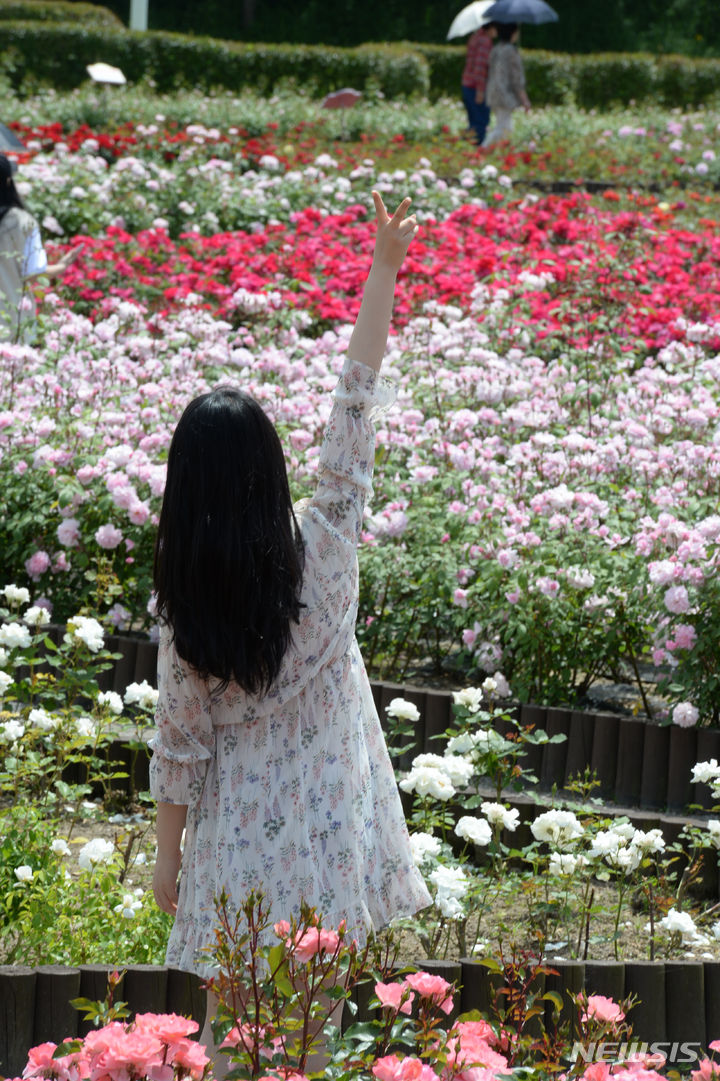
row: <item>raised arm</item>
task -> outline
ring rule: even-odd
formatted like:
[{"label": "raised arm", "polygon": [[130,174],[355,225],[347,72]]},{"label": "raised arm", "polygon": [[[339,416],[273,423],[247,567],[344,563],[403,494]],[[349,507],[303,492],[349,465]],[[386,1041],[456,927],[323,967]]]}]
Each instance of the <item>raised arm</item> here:
[{"label": "raised arm", "polygon": [[372,195],[376,210],[377,230],[373,261],[365,286],[361,305],[348,347],[348,357],[378,371],[386,348],[394,297],[396,278],[410,244],[418,229],[414,216],[404,216],[412,200],[408,197],[404,198],[391,218],[388,214],[382,199],[377,191],[373,191]]}]

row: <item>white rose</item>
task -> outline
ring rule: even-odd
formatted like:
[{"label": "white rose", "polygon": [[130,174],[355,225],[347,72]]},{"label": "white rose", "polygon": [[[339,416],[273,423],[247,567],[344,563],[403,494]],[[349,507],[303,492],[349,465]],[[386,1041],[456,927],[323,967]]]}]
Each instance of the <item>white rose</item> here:
[{"label": "white rose", "polygon": [[111,841],[100,838],[96,838],[87,842],[81,849],[78,855],[78,862],[80,867],[86,870],[91,870],[96,864],[109,862],[113,855],[114,851],[114,846]]},{"label": "white rose", "polygon": [[32,606],[26,610],[23,616],[24,623],[29,626],[42,626],[48,624],[50,620],[49,612],[44,607],[38,606]]},{"label": "white rose", "polygon": [[91,652],[97,652],[102,649],[104,642],[104,631],[98,621],[92,618],[77,615],[67,622],[67,632],[64,637],[64,641],[68,644],[73,644],[73,638],[83,642]]},{"label": "white rose", "polygon": [[18,881],[24,883],[32,881],[34,873],[31,867],[27,865],[22,865],[15,868],[14,873]]},{"label": "white rose", "polygon": [[0,698],[4,696],[5,693],[13,682],[13,677],[0,669]]},{"label": "white rose", "polygon": [[485,819],[477,818],[470,816],[463,816],[459,820],[454,829],[455,834],[462,839],[480,846],[488,845],[492,839],[492,831],[489,824]]},{"label": "white rose", "polygon": [[695,783],[713,783],[720,775],[720,766],[715,758],[705,762],[697,763],[693,768],[691,774],[691,780]]},{"label": "white rose", "polygon": [[466,708],[469,712],[474,713],[480,709],[483,698],[482,689],[469,687],[459,691],[453,692],[453,700],[456,705]]},{"label": "white rose", "polygon": [[54,854],[64,856],[69,855],[71,850],[67,842],[64,839],[58,838],[51,843],[51,849]]},{"label": "white rose", "polygon": [[121,696],[117,693],[113,691],[99,691],[97,697],[98,705],[105,706],[114,715],[119,716],[123,711],[123,702]]},{"label": "white rose", "polygon": [[508,808],[501,804],[490,802],[482,802],[481,809],[492,826],[499,825],[511,832],[515,831],[518,825],[520,815],[519,810],[512,808]]},{"label": "white rose", "polygon": [[389,716],[399,720],[403,720],[416,721],[420,719],[420,712],[414,704],[402,698],[395,698],[390,702],[385,711]]},{"label": "white rose", "polygon": [[60,720],[52,716],[44,708],[37,708],[30,711],[28,718],[28,722],[31,727],[37,728],[43,731],[50,731],[58,727]]},{"label": "white rose", "polygon": [[539,815],[530,826],[534,837],[539,841],[552,844],[559,848],[563,848],[571,844],[576,840],[584,835],[584,829],[573,812],[560,810],[550,810]]},{"label": "white rose", "polygon": [[133,683],[127,686],[124,695],[124,700],[127,705],[137,705],[146,710],[154,710],[157,704],[159,694],[158,690],[154,688],[145,680],[141,683]]},{"label": "white rose", "polygon": [[439,855],[441,848],[441,843],[440,839],[435,837],[430,834],[422,832],[410,834],[409,839],[412,858],[416,866],[420,866],[426,859]]},{"label": "white rose", "polygon": [[423,798],[428,796],[445,801],[451,799],[455,794],[455,789],[445,772],[432,767],[421,767],[412,770],[399,782],[399,786],[403,791],[416,793]]},{"label": "white rose", "polygon": [[13,583],[4,587],[2,591],[8,604],[29,604],[30,596],[28,589],[24,587],[17,587]]},{"label": "white rose", "polygon": [[18,721],[11,720],[0,725],[0,742],[13,743],[22,738],[25,731],[24,725]]},{"label": "white rose", "polygon": [[10,649],[25,648],[29,647],[31,643],[31,634],[27,627],[17,622],[4,623],[0,627],[0,645],[6,646]]}]

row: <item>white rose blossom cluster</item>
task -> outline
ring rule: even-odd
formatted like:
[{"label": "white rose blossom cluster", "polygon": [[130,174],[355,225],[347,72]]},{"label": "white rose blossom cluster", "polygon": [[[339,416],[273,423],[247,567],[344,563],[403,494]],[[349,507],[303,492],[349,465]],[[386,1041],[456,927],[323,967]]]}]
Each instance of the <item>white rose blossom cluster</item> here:
[{"label": "white rose blossom cluster", "polygon": [[402,698],[394,698],[385,709],[388,717],[399,720],[405,720],[414,722],[420,720],[420,713],[417,707],[412,703]]},{"label": "white rose blossom cluster", "polygon": [[475,771],[472,763],[460,755],[447,754],[443,756],[432,754],[420,754],[413,759],[410,772],[404,776],[398,786],[404,791],[416,794],[422,798],[429,796],[444,801],[451,799],[459,788],[466,787]]},{"label": "white rose blossom cluster", "polygon": [[708,761],[696,763],[691,772],[691,779],[693,783],[704,783],[709,785],[713,798],[720,799],[720,766],[714,757]]},{"label": "white rose blossom cluster", "polygon": [[[678,937],[681,944],[686,947],[701,947],[709,944],[710,939],[699,931],[690,913],[677,910],[673,907],[656,925],[656,930],[671,937]],[[720,933],[720,924],[716,924],[713,930],[713,936],[717,938],[715,927]],[[645,931],[650,933],[651,926],[648,922],[645,926]]]},{"label": "white rose blossom cluster", "polygon": [[462,919],[466,914],[463,903],[470,888],[471,881],[461,868],[439,865],[429,874],[429,880],[435,891],[434,901],[443,916],[448,919]]},{"label": "white rose blossom cluster", "polygon": [[78,855],[78,863],[81,869],[91,871],[99,864],[104,864],[110,862],[115,852],[115,847],[111,841],[97,837],[87,842],[81,849]]},{"label": "white rose blossom cluster", "polygon": [[143,709],[150,711],[154,710],[157,704],[159,693],[157,689],[152,687],[145,679],[140,683],[131,683],[126,688],[124,696],[124,701],[126,705],[136,705]]},{"label": "white rose blossom cluster", "polygon": [[67,632],[64,636],[65,643],[69,645],[75,644],[76,640],[82,642],[91,652],[96,653],[102,649],[104,644],[104,631],[99,622],[93,618],[77,615],[67,622]]}]

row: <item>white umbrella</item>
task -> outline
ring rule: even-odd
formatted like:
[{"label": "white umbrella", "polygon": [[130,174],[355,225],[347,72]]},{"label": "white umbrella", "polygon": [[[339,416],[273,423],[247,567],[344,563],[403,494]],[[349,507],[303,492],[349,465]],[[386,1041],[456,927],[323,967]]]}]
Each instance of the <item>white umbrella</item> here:
[{"label": "white umbrella", "polygon": [[98,62],[85,67],[92,81],[104,84],[118,85],[122,85],[126,83],[126,79],[122,71],[118,68],[103,62]]},{"label": "white umbrella", "polygon": [[485,17],[486,10],[493,5],[494,0],[475,0],[460,11],[453,21],[447,34],[447,40],[465,35],[474,31],[491,20]]}]

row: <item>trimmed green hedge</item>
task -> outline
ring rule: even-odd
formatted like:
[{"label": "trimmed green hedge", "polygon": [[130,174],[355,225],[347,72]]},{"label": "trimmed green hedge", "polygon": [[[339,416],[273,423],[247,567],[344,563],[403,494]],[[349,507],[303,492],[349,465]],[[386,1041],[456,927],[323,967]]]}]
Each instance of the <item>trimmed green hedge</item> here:
[{"label": "trimmed green hedge", "polygon": [[[369,45],[351,49],[308,46],[245,44],[167,33],[100,30],[97,26],[0,21],[0,73],[4,72],[16,89],[31,90],[40,79],[61,89],[74,88],[86,79],[85,65],[99,60],[120,67],[131,83],[147,77],[162,91],[184,86],[207,90],[217,86],[236,91],[247,85],[269,93],[278,81],[291,79],[321,95],[347,85],[363,89],[374,86],[390,98],[429,94],[429,67],[422,56],[398,45]],[[41,71],[36,60],[42,56]]]},{"label": "trimmed green hedge", "polygon": [[80,22],[117,29],[122,29],[124,25],[117,15],[108,9],[91,3],[77,2],[69,2],[69,0],[0,0],[0,21],[18,21],[37,20],[45,22]]},{"label": "trimmed green hedge", "polygon": [[[362,90],[376,88],[390,98],[422,96],[458,95],[464,57],[464,46],[424,45],[415,43],[369,44],[355,48],[241,43],[161,32],[140,33],[100,25],[89,19],[69,22],[0,20],[0,70],[19,91],[31,92],[40,80],[66,90],[86,80],[85,65],[100,60],[120,67],[131,83],[144,78],[152,80],[162,92],[179,86],[238,90],[248,85],[268,94],[280,80],[292,80],[319,96],[347,85]],[[720,91],[720,60],[634,54],[575,55],[523,50],[530,98],[535,105],[573,103],[588,108],[652,100],[667,106],[690,107],[716,98]],[[49,6],[80,11],[91,5],[56,2]],[[28,9],[31,0],[7,6]]]}]

